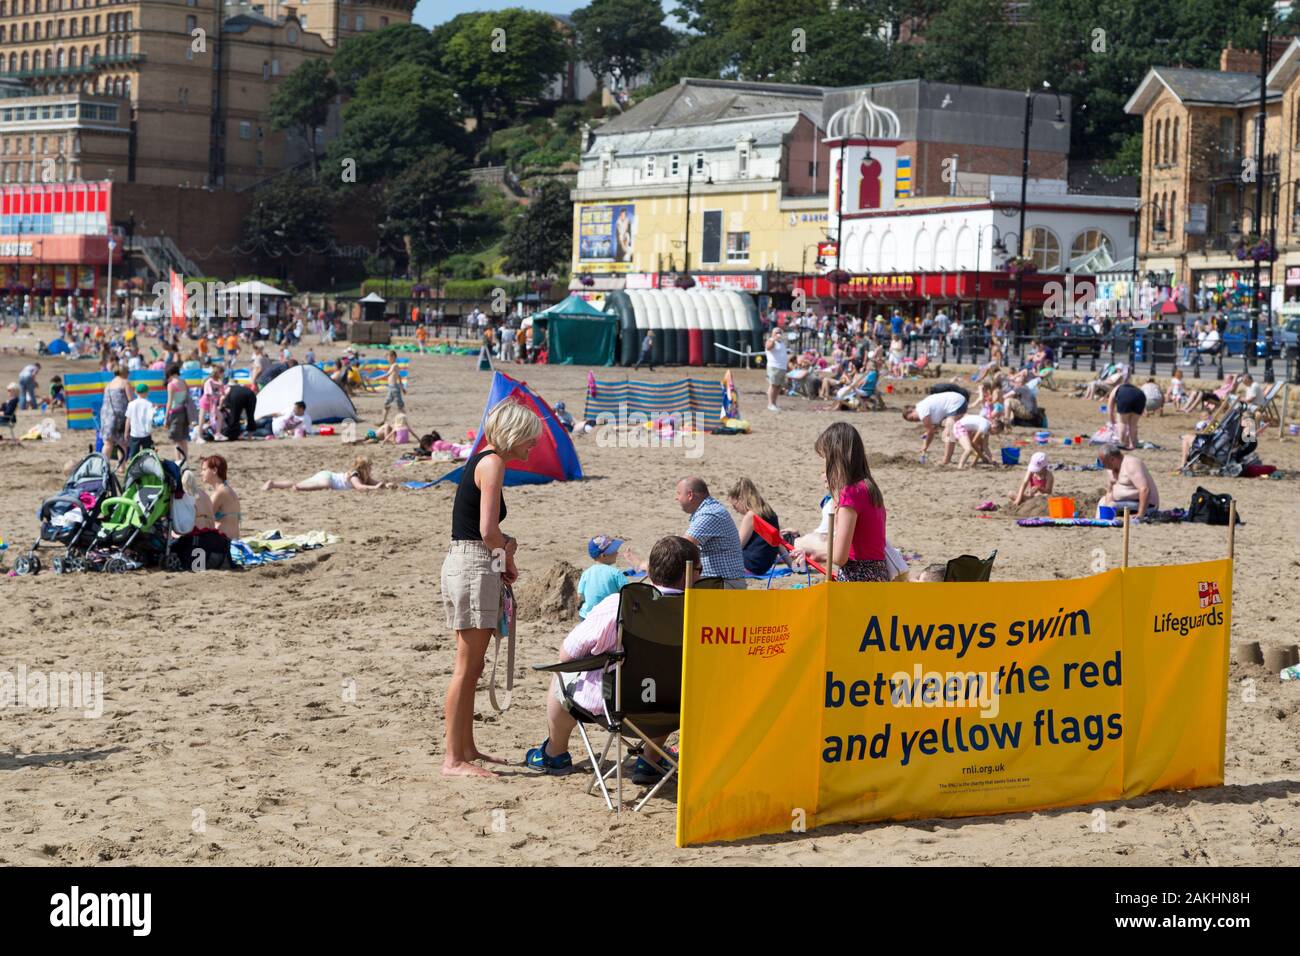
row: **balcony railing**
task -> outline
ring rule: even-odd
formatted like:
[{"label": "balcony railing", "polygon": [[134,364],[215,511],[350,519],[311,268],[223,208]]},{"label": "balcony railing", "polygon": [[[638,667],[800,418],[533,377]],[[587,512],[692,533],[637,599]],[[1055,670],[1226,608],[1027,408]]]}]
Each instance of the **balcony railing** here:
[{"label": "balcony railing", "polygon": [[101,67],[118,66],[144,61],[147,56],[142,52],[130,52],[123,54],[92,56],[89,63],[83,63],[73,66],[68,65],[15,71],[11,72],[0,71],[0,78],[20,79],[48,79],[89,75]]}]

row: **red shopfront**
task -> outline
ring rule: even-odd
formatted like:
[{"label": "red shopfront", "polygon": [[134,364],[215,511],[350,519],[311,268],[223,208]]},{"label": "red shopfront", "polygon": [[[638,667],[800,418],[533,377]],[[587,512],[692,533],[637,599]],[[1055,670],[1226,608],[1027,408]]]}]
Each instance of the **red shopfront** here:
[{"label": "red shopfront", "polygon": [[[7,185],[0,188],[0,294],[9,296],[66,297],[95,300],[103,293],[107,279],[111,209],[110,182],[36,185]],[[115,266],[123,261],[120,243],[112,252]]]},{"label": "red shopfront", "polygon": [[[854,275],[837,284],[824,277],[805,276],[796,280],[796,287],[809,299],[819,299],[824,303],[838,302],[841,310],[863,315],[874,306],[898,306],[921,312],[938,306],[978,308],[982,315],[989,314],[988,303],[1000,302],[1007,311],[1014,308],[1017,276],[1004,271],[988,272],[930,272]],[[1092,276],[1069,277],[1056,273],[1026,273],[1021,278],[1020,300],[1027,317],[1041,308],[1053,292],[1070,292],[1078,300],[1083,299],[1086,287],[1092,283]]]}]

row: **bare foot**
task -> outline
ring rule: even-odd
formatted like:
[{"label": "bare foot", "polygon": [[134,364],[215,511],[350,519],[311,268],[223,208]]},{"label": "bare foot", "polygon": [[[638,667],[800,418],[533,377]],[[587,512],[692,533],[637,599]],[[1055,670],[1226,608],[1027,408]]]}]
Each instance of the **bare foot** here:
[{"label": "bare foot", "polygon": [[488,763],[504,765],[510,762],[506,759],[482,753],[476,750],[471,756],[469,760],[480,760]]},{"label": "bare foot", "polygon": [[468,762],[444,762],[441,772],[447,776],[459,776],[492,777],[496,776],[493,772]]},{"label": "bare foot", "polygon": [[263,491],[267,491],[272,490],[272,481],[268,480],[268,481],[264,482],[262,489]]}]

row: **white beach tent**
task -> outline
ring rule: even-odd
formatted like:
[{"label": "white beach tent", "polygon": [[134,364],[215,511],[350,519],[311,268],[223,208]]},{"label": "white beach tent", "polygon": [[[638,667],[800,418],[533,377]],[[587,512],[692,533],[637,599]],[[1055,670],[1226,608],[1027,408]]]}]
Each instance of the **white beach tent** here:
[{"label": "white beach tent", "polygon": [[285,370],[258,392],[255,413],[257,419],[283,414],[291,411],[296,402],[303,401],[314,423],[348,420],[357,421],[357,414],[350,397],[318,366],[301,364]]}]

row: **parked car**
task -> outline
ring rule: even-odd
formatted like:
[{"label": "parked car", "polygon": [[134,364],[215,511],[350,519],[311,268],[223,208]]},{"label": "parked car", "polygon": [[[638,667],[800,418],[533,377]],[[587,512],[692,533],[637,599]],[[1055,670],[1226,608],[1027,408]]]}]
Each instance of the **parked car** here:
[{"label": "parked car", "polygon": [[1098,357],[1101,351],[1101,338],[1090,324],[1079,322],[1058,327],[1057,354],[1060,359],[1075,356],[1088,357]]},{"label": "parked car", "polygon": [[[1246,353],[1247,345],[1251,338],[1251,319],[1246,316],[1238,316],[1227,319],[1227,329],[1221,334],[1227,356],[1240,356]],[[1254,354],[1261,357],[1265,354],[1265,344],[1267,340],[1267,329],[1261,318],[1259,329],[1259,337],[1256,343]],[[1281,343],[1280,330],[1275,323],[1274,328],[1273,343],[1275,354]]]},{"label": "parked car", "polygon": [[1293,317],[1286,320],[1279,332],[1283,351],[1289,353],[1300,347],[1300,317]]}]

